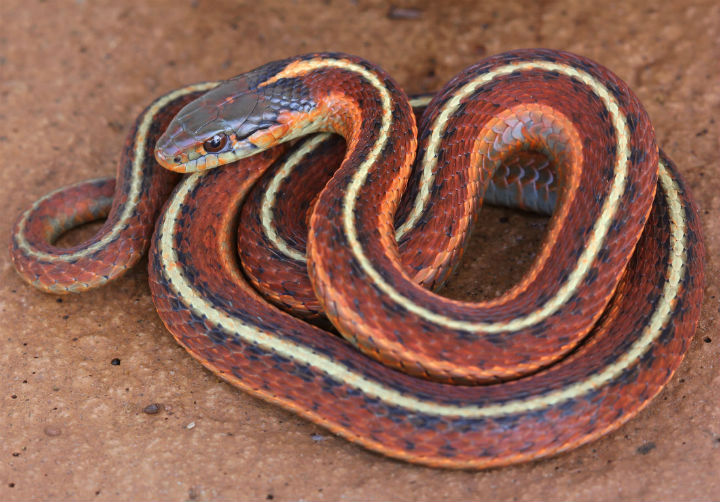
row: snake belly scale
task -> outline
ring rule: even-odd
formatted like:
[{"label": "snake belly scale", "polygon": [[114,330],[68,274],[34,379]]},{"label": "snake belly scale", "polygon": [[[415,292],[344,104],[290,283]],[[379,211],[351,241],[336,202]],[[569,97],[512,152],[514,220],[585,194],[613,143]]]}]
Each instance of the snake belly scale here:
[{"label": "snake belly scale", "polygon": [[[462,72],[434,97],[420,121],[417,148],[414,117],[405,95],[385,72],[362,59],[340,54],[313,54],[269,64],[227,82],[177,90],[173,99],[197,98],[177,114],[155,146],[153,138],[136,142],[145,157],[152,147],[163,167],[192,174],[179,183],[156,224],[149,264],[151,289],[160,317],[178,341],[210,370],[248,392],[292,410],[367,448],[401,459],[442,467],[483,468],[533,459],[573,448],[618,427],[641,410],[671,377],[687,349],[700,310],[703,253],[696,211],[672,161],[658,150],[645,112],[626,85],[603,67],[573,54],[529,49],[492,57]],[[239,209],[254,183],[284,153],[278,144],[314,132],[334,132],[346,137],[346,152],[341,166],[316,198],[308,219],[307,276],[323,310],[344,338],[340,338],[269,305],[237,268],[235,248]],[[555,166],[557,201],[545,244],[528,276],[499,299],[477,304],[447,300],[424,289],[442,284],[461,254],[487,187],[505,161],[526,150],[541,151]],[[422,251],[411,265],[402,257],[406,245]],[[145,120],[165,115],[161,104]]]}]

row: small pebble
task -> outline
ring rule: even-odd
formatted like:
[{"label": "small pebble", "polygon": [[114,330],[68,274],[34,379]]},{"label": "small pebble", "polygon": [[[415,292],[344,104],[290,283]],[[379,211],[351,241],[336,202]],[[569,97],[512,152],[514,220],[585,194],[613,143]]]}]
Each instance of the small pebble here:
[{"label": "small pebble", "polygon": [[195,422],[190,422],[190,423],[186,425],[186,429],[193,429],[195,426]]},{"label": "small pebble", "polygon": [[61,435],[61,431],[59,428],[52,426],[48,426],[44,428],[44,432],[47,436],[51,437],[55,437]]},{"label": "small pebble", "polygon": [[422,10],[415,8],[404,8],[393,6],[391,6],[388,12],[387,17],[394,20],[406,20],[417,19],[422,16]]},{"label": "small pebble", "polygon": [[114,365],[120,365],[121,362],[119,358],[115,358],[111,360],[111,364]]},{"label": "small pebble", "polygon": [[157,414],[160,410],[160,404],[156,403],[154,403],[145,407],[143,410],[144,413],[151,415]]},{"label": "small pebble", "polygon": [[646,455],[656,448],[656,446],[654,442],[647,442],[637,448],[636,452],[642,455]]}]

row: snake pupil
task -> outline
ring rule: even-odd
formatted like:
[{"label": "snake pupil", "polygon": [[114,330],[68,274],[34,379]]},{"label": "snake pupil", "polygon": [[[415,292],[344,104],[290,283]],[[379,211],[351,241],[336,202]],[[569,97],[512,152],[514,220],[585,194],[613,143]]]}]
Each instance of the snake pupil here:
[{"label": "snake pupil", "polygon": [[227,136],[224,134],[216,134],[212,136],[212,137],[205,141],[203,145],[206,152],[211,153],[217,152],[223,149],[227,142]]}]

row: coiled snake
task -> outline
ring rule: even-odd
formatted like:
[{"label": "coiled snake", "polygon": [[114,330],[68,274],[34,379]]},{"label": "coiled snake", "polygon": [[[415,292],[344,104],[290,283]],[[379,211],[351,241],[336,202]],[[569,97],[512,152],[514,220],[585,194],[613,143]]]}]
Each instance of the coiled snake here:
[{"label": "coiled snake", "polygon": [[[670,378],[686,351],[699,314],[703,277],[703,251],[696,211],[672,161],[657,148],[648,116],[626,84],[602,66],[577,55],[550,50],[522,50],[491,57],[461,72],[430,101],[418,127],[407,97],[385,72],[363,59],[342,54],[311,54],[272,63],[225,82],[191,85],[158,98],[139,118],[131,132],[116,180],[94,180],[48,195],[19,218],[11,246],[15,267],[28,282],[51,293],[79,291],[105,283],[133,265],[147,247],[156,217],[176,178],[155,164],[186,174],[161,212],[152,237],[149,265],[151,291],[160,317],[178,341],[207,368],[246,391],[294,411],[357,443],[394,457],[435,466],[482,468],[533,459],[573,448],[618,427],[645,406]],[[534,264],[522,281],[497,299],[480,303],[457,302],[434,294],[460,258],[488,185],[496,202],[542,211],[554,210],[547,236]],[[50,242],[71,226],[107,215],[107,221],[93,241],[69,250],[58,250]],[[310,320],[324,313],[343,338],[271,306],[263,297]],[[244,207],[238,239],[238,212],[254,184],[274,163],[276,168],[261,185],[269,188]],[[302,181],[317,157],[343,159],[335,174],[319,168]],[[346,146],[325,134],[300,140],[293,151],[279,145],[309,134],[330,132],[344,136]],[[237,267],[236,240],[245,272]],[[533,161],[532,152],[541,152],[544,164]]]}]

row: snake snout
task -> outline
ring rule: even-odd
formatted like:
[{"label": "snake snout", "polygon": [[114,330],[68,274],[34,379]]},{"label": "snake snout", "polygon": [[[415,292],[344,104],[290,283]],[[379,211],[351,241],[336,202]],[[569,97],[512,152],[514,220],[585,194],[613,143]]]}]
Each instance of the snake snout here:
[{"label": "snake snout", "polygon": [[169,154],[162,149],[155,148],[155,157],[158,163],[163,167],[167,169],[171,169],[175,165],[179,163],[178,160],[180,160],[177,155]]},{"label": "snake snout", "polygon": [[159,164],[166,169],[175,170],[187,160],[187,155],[185,155],[182,148],[178,145],[170,131],[168,130],[159,138],[155,146],[154,153],[156,159]]}]

